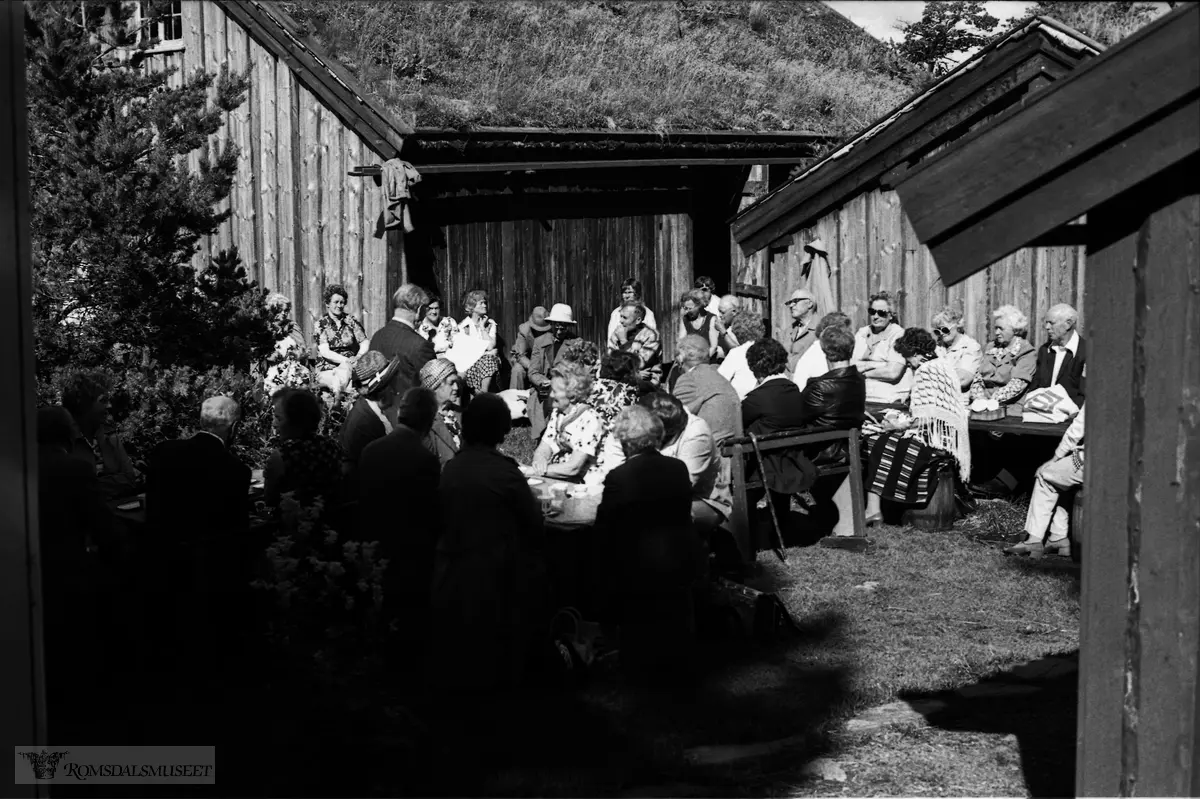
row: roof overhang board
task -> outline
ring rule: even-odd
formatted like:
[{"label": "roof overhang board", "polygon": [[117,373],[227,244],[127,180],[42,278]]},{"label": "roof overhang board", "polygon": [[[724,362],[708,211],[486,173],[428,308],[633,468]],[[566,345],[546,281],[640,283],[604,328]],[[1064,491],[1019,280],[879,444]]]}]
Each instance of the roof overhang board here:
[{"label": "roof overhang board", "polygon": [[214,0],[227,16],[246,30],[262,46],[284,61],[303,85],[350,127],[381,157],[390,158],[398,156],[404,144],[404,137],[412,133],[411,128],[395,119],[371,100],[344,67],[325,55],[316,45],[301,35],[294,21],[279,9],[255,0]]},{"label": "roof overhang board", "polygon": [[913,168],[896,187],[918,239],[930,247],[945,285],[954,284],[1103,202],[1200,151],[1200,4],[1191,2],[1171,12],[1020,106],[1009,110],[930,160]]},{"label": "roof overhang board", "polygon": [[793,232],[857,193],[892,168],[924,152],[971,117],[984,112],[987,107],[1041,75],[1053,79],[1074,66],[1080,58],[1094,54],[1090,41],[1082,37],[1067,48],[1059,39],[1071,38],[1047,25],[1049,21],[1037,17],[1007,37],[985,48],[929,89],[920,92],[851,141],[738,216],[733,223],[734,236],[747,255]]}]

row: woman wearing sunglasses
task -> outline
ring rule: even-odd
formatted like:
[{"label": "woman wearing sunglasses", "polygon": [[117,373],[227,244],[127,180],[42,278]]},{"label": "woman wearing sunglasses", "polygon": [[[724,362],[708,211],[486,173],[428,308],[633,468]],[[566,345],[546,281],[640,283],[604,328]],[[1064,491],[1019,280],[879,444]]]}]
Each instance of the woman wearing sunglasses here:
[{"label": "woman wearing sunglasses", "polygon": [[871,295],[868,305],[868,325],[859,329],[855,335],[855,345],[851,365],[856,366],[866,381],[866,402],[871,403],[895,404],[908,402],[911,386],[911,378],[906,360],[895,351],[894,344],[904,332],[896,317],[892,296],[885,291]]},{"label": "woman wearing sunglasses", "polygon": [[965,394],[970,391],[971,384],[979,370],[982,359],[981,345],[973,338],[965,334],[963,326],[963,313],[948,306],[934,316],[932,321],[934,337],[937,342],[937,354],[940,359],[951,365],[959,380],[961,388]]}]

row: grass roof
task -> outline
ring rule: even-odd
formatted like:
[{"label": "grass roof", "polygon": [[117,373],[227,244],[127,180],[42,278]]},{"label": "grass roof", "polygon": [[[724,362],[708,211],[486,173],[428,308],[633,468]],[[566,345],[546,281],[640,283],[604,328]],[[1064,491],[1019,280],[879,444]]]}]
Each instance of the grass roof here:
[{"label": "grass roof", "polygon": [[623,2],[619,0],[465,0],[461,2],[428,2],[293,0],[281,4],[313,39],[350,69],[384,106],[415,128],[521,127],[657,131],[690,130],[808,131],[840,136],[855,133],[901,101],[927,76],[824,4],[800,0],[695,2]]}]

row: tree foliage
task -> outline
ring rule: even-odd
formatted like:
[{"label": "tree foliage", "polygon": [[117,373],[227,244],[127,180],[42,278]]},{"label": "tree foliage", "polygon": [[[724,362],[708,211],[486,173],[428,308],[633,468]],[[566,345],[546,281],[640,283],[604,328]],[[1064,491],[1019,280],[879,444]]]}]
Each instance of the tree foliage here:
[{"label": "tree foliage", "polygon": [[989,33],[1000,23],[997,18],[987,13],[982,2],[971,0],[956,0],[952,2],[926,2],[921,20],[910,23],[901,23],[900,28],[903,34],[903,41],[899,46],[900,52],[909,60],[924,67],[935,75],[943,75],[952,65],[951,56],[985,44],[990,38]]},{"label": "tree foliage", "polygon": [[[171,87],[171,70],[152,70],[146,50],[155,43],[148,31],[165,9],[153,6],[139,33],[132,25],[130,4],[92,0],[50,0],[27,5],[25,38],[29,124],[34,269],[34,324],[39,378],[45,380],[61,369],[109,365],[116,345],[142,352],[153,361],[205,370],[212,367],[245,366],[268,353],[286,323],[285,314],[262,307],[262,292],[247,278],[236,251],[220,254],[209,269],[197,276],[190,264],[200,237],[212,234],[231,212],[216,207],[230,192],[239,150],[227,142],[215,153],[209,144],[229,113],[245,100],[247,77],[223,70],[218,77],[199,70]],[[199,171],[189,170],[187,155],[199,150]]]},{"label": "tree foliage", "polygon": [[1064,2],[1043,0],[1028,11],[1030,15],[1047,16],[1059,21],[1106,46],[1110,46],[1152,21],[1159,11],[1153,4],[1141,2]]}]

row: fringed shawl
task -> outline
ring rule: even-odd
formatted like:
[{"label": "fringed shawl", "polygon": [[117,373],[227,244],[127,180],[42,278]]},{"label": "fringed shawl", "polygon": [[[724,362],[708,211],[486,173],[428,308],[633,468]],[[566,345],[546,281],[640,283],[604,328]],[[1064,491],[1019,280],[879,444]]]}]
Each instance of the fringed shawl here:
[{"label": "fringed shawl", "polygon": [[947,452],[954,456],[959,466],[961,479],[965,482],[969,480],[971,463],[968,427],[968,414],[957,376],[944,359],[933,359],[916,370],[910,401],[910,411],[913,421],[910,431],[930,446]]}]

